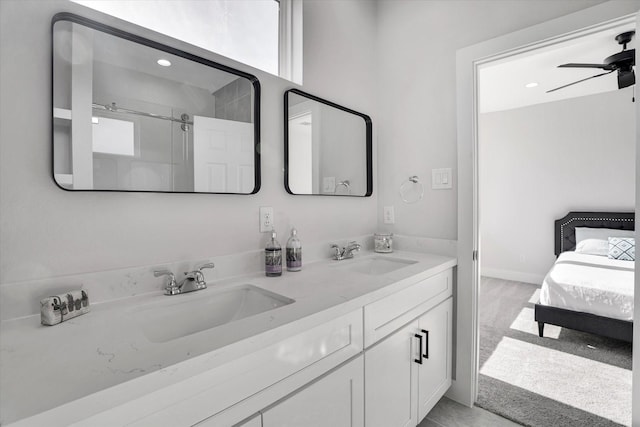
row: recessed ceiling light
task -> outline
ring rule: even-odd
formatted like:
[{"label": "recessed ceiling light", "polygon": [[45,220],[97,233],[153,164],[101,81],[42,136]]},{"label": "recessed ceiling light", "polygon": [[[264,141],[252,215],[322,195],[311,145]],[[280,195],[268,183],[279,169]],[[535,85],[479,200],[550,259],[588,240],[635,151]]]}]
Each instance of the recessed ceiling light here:
[{"label": "recessed ceiling light", "polygon": [[156,62],[160,65],[166,67],[171,66],[171,62],[168,60],[164,59],[160,59]]},{"label": "recessed ceiling light", "polygon": [[538,86],[538,83],[536,82],[531,82],[527,84],[524,86],[527,88],[533,88]]}]

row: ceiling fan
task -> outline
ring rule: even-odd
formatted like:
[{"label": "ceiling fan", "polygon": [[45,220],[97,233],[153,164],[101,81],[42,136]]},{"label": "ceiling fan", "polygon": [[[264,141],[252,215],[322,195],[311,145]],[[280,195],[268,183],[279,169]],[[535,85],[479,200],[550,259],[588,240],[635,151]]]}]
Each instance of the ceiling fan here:
[{"label": "ceiling fan", "polygon": [[627,45],[633,38],[635,31],[629,31],[620,34],[614,38],[623,47],[622,51],[605,58],[602,64],[574,63],[570,63],[559,65],[558,68],[593,68],[605,70],[605,72],[583,79],[552,89],[547,91],[547,93],[553,92],[585,81],[612,73],[618,71],[618,87],[621,89],[635,84],[635,76],[633,68],[635,64],[635,49],[631,49],[627,50]]}]

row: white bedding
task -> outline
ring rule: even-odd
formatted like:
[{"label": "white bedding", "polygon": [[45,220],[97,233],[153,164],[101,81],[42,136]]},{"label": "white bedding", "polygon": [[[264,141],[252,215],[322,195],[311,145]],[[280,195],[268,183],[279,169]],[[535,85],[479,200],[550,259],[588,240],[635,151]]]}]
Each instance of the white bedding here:
[{"label": "white bedding", "polygon": [[634,262],[612,259],[602,256],[571,252],[562,252],[543,281],[540,296],[540,303],[546,305],[577,311],[585,312],[606,317],[631,321],[633,318]]}]

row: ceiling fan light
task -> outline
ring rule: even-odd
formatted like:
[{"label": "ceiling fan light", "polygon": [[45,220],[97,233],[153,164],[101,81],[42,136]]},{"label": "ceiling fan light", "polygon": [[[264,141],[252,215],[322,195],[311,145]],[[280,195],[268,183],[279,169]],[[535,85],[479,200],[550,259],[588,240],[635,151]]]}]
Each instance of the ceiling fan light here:
[{"label": "ceiling fan light", "polygon": [[539,84],[536,82],[530,82],[525,85],[526,88],[533,88],[538,86]]},{"label": "ceiling fan light", "polygon": [[618,85],[619,89],[625,88],[629,86],[631,86],[635,84],[635,75],[633,69],[629,71],[618,70]]}]

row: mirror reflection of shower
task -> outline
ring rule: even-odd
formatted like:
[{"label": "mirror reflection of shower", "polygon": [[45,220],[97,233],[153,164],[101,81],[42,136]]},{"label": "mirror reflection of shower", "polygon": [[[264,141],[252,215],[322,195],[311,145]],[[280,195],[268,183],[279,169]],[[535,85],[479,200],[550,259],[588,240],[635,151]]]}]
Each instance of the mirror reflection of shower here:
[{"label": "mirror reflection of shower", "polygon": [[94,167],[93,184],[95,188],[108,188],[129,189],[142,188],[148,191],[193,191],[193,164],[191,160],[193,149],[192,144],[193,136],[192,127],[193,123],[187,113],[175,114],[175,109],[170,109],[169,114],[161,114],[156,111],[168,110],[165,106],[147,106],[147,110],[128,108],[114,102],[104,104],[93,103],[92,124],[93,163]]},{"label": "mirror reflection of shower", "polygon": [[[72,14],[54,22],[53,47],[53,174],[59,186],[72,190],[144,191],[252,194],[259,189],[258,149],[259,133],[258,115],[259,84],[254,76],[200,58],[196,61],[169,51],[168,47],[149,41],[147,45],[130,41],[118,31],[107,27],[93,28],[91,22]],[[163,67],[158,62],[158,55],[168,61]]]}]

